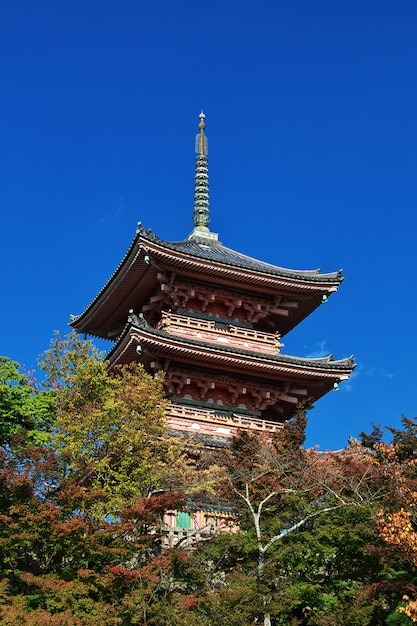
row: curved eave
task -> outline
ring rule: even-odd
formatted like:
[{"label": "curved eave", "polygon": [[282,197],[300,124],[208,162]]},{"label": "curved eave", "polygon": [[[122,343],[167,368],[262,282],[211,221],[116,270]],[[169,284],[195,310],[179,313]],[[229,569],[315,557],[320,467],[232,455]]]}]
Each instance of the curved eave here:
[{"label": "curved eave", "polygon": [[335,362],[331,357],[316,359],[309,359],[283,355],[271,355],[198,341],[173,336],[163,331],[158,331],[152,328],[128,323],[119,340],[107,356],[112,366],[138,360],[137,349],[139,344],[142,351],[140,360],[148,362],[157,357],[199,367],[203,364],[205,368],[238,373],[248,373],[252,376],[272,379],[283,378],[298,380],[327,382],[324,394],[330,389],[335,381],[347,380],[355,366],[352,357]]},{"label": "curved eave", "polygon": [[[70,324],[77,332],[84,333],[103,338],[115,339],[122,330],[130,308],[137,307],[137,303],[154,291],[156,280],[154,273],[150,271],[150,265],[145,261],[146,251],[141,240],[141,232],[139,229],[125,255],[119,265],[106,283],[94,299],[80,315],[71,318]],[[106,329],[113,329],[119,325],[118,332],[113,336],[106,336]],[[120,326],[120,319],[124,321]]]},{"label": "curved eave", "polygon": [[256,270],[249,267],[244,267],[223,261],[217,261],[207,258],[194,256],[167,248],[153,242],[148,242],[147,248],[154,262],[165,270],[177,272],[194,279],[197,275],[201,281],[213,282],[227,286],[232,286],[236,289],[243,289],[247,291],[255,291],[261,293],[283,293],[290,295],[301,294],[311,292],[329,294],[336,291],[343,279],[340,275],[337,279],[334,275],[316,274],[285,275],[278,272]]},{"label": "curved eave", "polygon": [[[307,271],[288,270],[255,260],[227,248],[216,242],[209,244],[198,240],[177,242],[165,242],[140,226],[125,256],[108,281],[82,314],[72,317],[70,324],[76,331],[104,338],[114,339],[121,331],[130,308],[137,310],[145,303],[157,286],[156,274],[158,270],[171,271],[193,279],[197,276],[201,280],[248,291],[271,294],[280,293],[294,296],[306,297],[306,301],[283,334],[292,328],[319,306],[323,294],[329,295],[336,291],[343,279],[341,272],[321,274],[319,270]],[[145,262],[145,257],[149,257],[149,263]]]},{"label": "curved eave", "polygon": [[153,234],[142,231],[142,237],[152,258],[166,268],[171,268],[186,274],[195,277],[195,272],[201,273],[201,278],[206,277],[208,281],[215,278],[217,282],[222,282],[226,285],[230,285],[232,280],[233,287],[257,289],[266,293],[287,289],[292,292],[297,291],[314,290],[322,292],[327,291],[335,291],[343,280],[341,271],[326,274],[322,274],[320,270],[293,270],[283,268],[257,260],[226,247],[216,241],[208,241],[199,239],[187,240],[176,242],[167,242],[160,239]]}]

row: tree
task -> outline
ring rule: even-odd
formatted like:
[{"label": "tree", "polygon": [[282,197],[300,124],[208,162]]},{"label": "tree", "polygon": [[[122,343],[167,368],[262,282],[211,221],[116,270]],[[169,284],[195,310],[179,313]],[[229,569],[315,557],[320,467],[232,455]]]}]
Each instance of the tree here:
[{"label": "tree", "polygon": [[46,500],[36,492],[33,471],[36,466],[33,462],[29,474],[3,473],[3,485],[8,491],[8,506],[2,506],[0,534],[0,567],[3,591],[0,613],[1,624],[40,623],[66,625],[118,624],[129,617],[124,623],[135,623],[133,613],[128,611],[124,603],[137,585],[146,567],[153,559],[153,553],[160,552],[159,535],[147,531],[157,524],[166,507],[181,506],[184,502],[182,494],[172,493],[138,500],[135,507],[120,511],[119,520],[113,521],[93,517],[87,512],[93,498],[101,495],[77,491],[63,481],[56,492]]},{"label": "tree", "polygon": [[54,402],[51,394],[38,388],[35,381],[21,371],[18,363],[4,356],[0,356],[0,446],[10,446],[13,439],[15,443],[22,440],[36,442],[45,441],[46,435],[49,431],[55,417]]},{"label": "tree", "polygon": [[[385,445],[379,427],[363,439],[364,446],[352,439],[349,447],[335,454],[303,449],[306,416],[302,410],[278,435],[254,435],[246,431],[233,440],[229,449],[216,452],[202,451],[192,442],[167,437],[164,421],[165,402],[161,379],[155,380],[136,364],[108,371],[108,366],[91,344],[72,334],[63,340],[57,335],[41,361],[46,376],[42,391],[21,373],[17,364],[5,360],[0,399],[6,424],[0,452],[0,622],[6,625],[103,626],[143,624],[163,626],[246,626],[252,623],[306,626],[391,626],[417,621],[414,600],[417,596],[416,484],[417,423],[404,417],[403,430],[391,429],[392,442]],[[193,551],[163,550],[163,513],[171,509],[184,510],[190,493],[202,498],[208,489],[215,498],[226,499],[235,512],[241,532],[224,533],[194,546]]]},{"label": "tree", "polygon": [[[387,476],[391,477],[393,487],[390,492],[390,496],[376,513],[375,518],[380,535],[391,547],[398,560],[404,560],[409,563],[414,571],[408,581],[404,581],[404,601],[398,606],[398,611],[408,616],[413,623],[417,622],[417,599],[410,600],[410,596],[417,597],[417,589],[415,580],[417,572],[417,443],[417,421],[403,416],[402,421],[403,429],[386,428],[392,435],[390,443],[382,442],[383,432],[380,428],[373,444],[375,455],[375,461]],[[366,440],[366,435],[362,432],[362,440]]]},{"label": "tree", "polygon": [[[223,455],[224,474],[221,495],[229,498],[239,515],[244,546],[239,546],[240,556],[248,571],[251,562],[256,574],[257,588],[263,599],[263,606],[257,610],[265,625],[271,624],[274,615],[276,624],[289,623],[279,617],[292,611],[293,619],[304,620],[293,623],[318,624],[318,613],[328,618],[331,603],[337,602],[336,585],[328,595],[328,605],[324,601],[324,595],[315,591],[315,597],[321,601],[313,604],[312,595],[313,585],[306,581],[302,590],[302,563],[310,568],[310,578],[316,580],[316,588],[325,572],[331,572],[331,566],[340,554],[336,551],[338,533],[335,520],[349,517],[349,510],[355,511],[350,520],[363,514],[370,523],[373,508],[386,493],[389,488],[379,468],[365,449],[355,442],[347,449],[339,452],[323,454],[314,449],[307,450],[302,447],[306,417],[302,412],[286,426],[283,432],[276,435],[255,436],[248,432],[243,432]],[[329,528],[328,521],[332,520],[333,545],[326,558],[326,548],[317,544],[318,529]],[[298,566],[291,560],[291,551],[297,546],[298,554],[302,553],[303,538],[311,545],[315,544],[316,558],[303,556]],[[358,589],[358,585],[352,584],[344,589],[340,580],[338,595],[342,607],[344,597],[352,601]],[[304,593],[303,606],[310,606],[312,615],[297,615],[297,601]],[[330,573],[327,578],[329,588],[332,577]]]},{"label": "tree", "polygon": [[139,496],[148,497],[162,490],[175,491],[181,489],[188,491],[201,489],[208,472],[200,472],[197,477],[195,460],[185,453],[183,441],[168,435],[165,423],[165,410],[167,402],[164,394],[162,378],[154,378],[138,363],[116,367],[109,374],[108,364],[92,347],[90,343],[81,341],[77,335],[71,334],[63,341],[58,334],[41,362],[49,385],[55,391],[57,414],[55,426],[54,446],[58,453],[67,463],[67,470],[80,487],[87,489],[100,488],[106,494],[105,503],[96,502],[94,514],[104,517],[115,514],[119,510],[135,501]]},{"label": "tree", "polygon": [[[202,488],[195,461],[184,453],[182,443],[167,436],[164,423],[164,400],[161,381],[153,379],[138,365],[115,369],[110,376],[107,365],[89,343],[73,335],[63,340],[58,334],[41,362],[46,375],[44,393],[53,400],[53,428],[43,445],[37,439],[21,441],[21,445],[0,449],[0,579],[4,593],[0,610],[1,622],[5,624],[38,623],[66,625],[137,623],[130,598],[138,594],[149,567],[160,556],[162,545],[162,520],[165,510],[185,508],[187,492]],[[149,578],[143,598],[150,615],[166,590],[161,582],[156,584],[154,575]],[[20,395],[8,394],[11,414],[20,410]]]}]

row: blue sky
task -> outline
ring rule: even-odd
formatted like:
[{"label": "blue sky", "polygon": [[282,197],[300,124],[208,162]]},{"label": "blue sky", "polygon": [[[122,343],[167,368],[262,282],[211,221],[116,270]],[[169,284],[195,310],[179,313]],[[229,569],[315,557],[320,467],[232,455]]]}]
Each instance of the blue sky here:
[{"label": "blue sky", "polygon": [[57,328],[65,334],[70,315],[82,312],[118,265],[133,237],[139,220],[163,239],[182,240],[192,231],[194,147],[200,109],[205,111],[210,150],[211,227],[223,244],[249,255],[287,268],[333,270],[344,269],[345,280],[337,294],[285,338],[284,353],[302,356],[321,356],[332,352],[337,359],[354,354],[358,365],[350,381],[318,402],[310,415],[307,444],[334,449],[345,445],[348,437],[377,424],[399,426],[401,414],[416,415],[416,341],[417,75],[417,5],[416,1],[244,0],[209,0],[204,3],[187,0],[120,1],[94,0],[3,0],[0,6],[0,173],[2,304],[0,308],[0,352],[32,368]]}]

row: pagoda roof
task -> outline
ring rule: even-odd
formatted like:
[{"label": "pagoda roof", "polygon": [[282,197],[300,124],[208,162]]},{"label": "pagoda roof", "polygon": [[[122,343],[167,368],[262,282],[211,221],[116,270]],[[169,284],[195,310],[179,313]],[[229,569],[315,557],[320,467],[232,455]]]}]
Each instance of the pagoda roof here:
[{"label": "pagoda roof", "polygon": [[[352,357],[337,361],[331,357],[312,359],[257,351],[258,343],[253,350],[234,345],[206,340],[187,335],[180,336],[158,327],[165,312],[211,319],[225,315],[255,330],[268,333],[271,328],[277,337],[282,337],[306,318],[339,287],[343,280],[342,271],[322,273],[320,269],[308,270],[289,269],[259,260],[224,246],[209,229],[210,209],[207,138],[205,134],[205,114],[200,112],[199,132],[196,138],[196,161],[194,193],[193,231],[185,240],[165,241],[139,224],[135,235],[126,253],[113,273],[94,299],[80,315],[71,316],[70,324],[76,331],[115,342],[108,355],[110,367],[139,360],[151,371],[164,369],[174,375],[176,366],[181,370],[190,368],[198,379],[197,369],[205,374],[226,372],[234,378],[250,380],[255,384],[266,385],[278,392],[283,403],[297,403],[297,392],[317,400],[332,389],[335,383],[348,379],[355,366]],[[280,388],[294,383],[293,396],[282,396]],[[292,410],[283,408],[282,416],[290,415]]]},{"label": "pagoda roof", "polygon": [[164,241],[160,239],[150,231],[147,231],[146,236],[167,249],[187,256],[222,264],[259,273],[278,277],[304,281],[311,281],[321,283],[336,282],[338,285],[343,280],[341,270],[336,272],[326,274],[322,274],[320,269],[310,270],[300,270],[288,269],[255,259],[234,250],[223,245],[217,240],[212,240],[202,237],[194,236],[185,240],[174,242]]},{"label": "pagoda roof", "polygon": [[191,339],[183,337],[179,338],[163,330],[154,329],[143,317],[130,314],[129,319],[120,337],[107,356],[111,366],[128,363],[138,359],[138,354],[141,353],[141,362],[152,361],[154,357],[165,358],[193,366],[245,374],[258,378],[303,380],[306,384],[310,380],[311,396],[317,399],[332,389],[335,382],[347,380],[355,367],[353,356],[340,360],[334,360],[332,355],[320,358],[307,358],[278,354],[269,354]]},{"label": "pagoda roof", "polygon": [[77,316],[71,316],[70,324],[76,331],[114,340],[122,330],[130,308],[138,310],[153,293],[158,283],[158,272],[173,272],[187,278],[253,293],[266,294],[282,294],[306,299],[303,307],[294,313],[283,332],[287,332],[319,306],[323,297],[335,292],[343,279],[341,270],[330,273],[321,273],[320,269],[312,270],[296,270],[284,268],[255,259],[222,245],[219,241],[194,234],[183,241],[171,242],[159,238],[150,230],[146,230],[139,224],[135,237],[121,262],[107,282],[83,313]]}]

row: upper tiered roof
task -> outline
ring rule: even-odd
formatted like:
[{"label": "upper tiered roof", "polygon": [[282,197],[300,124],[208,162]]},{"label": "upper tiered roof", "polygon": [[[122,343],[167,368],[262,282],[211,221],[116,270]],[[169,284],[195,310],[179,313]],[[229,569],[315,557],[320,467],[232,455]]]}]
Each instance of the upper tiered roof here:
[{"label": "upper tiered roof", "polygon": [[138,310],[152,295],[160,283],[160,272],[174,272],[186,278],[203,281],[253,293],[268,294],[292,299],[298,303],[297,308],[289,308],[287,318],[282,320],[281,332],[282,336],[297,325],[335,291],[343,280],[341,271],[323,274],[318,270],[291,270],[263,262],[242,254],[224,246],[219,241],[195,237],[177,242],[166,242],[139,225],[137,233],[119,266],[95,298],[82,314],[71,319],[71,324],[77,331],[104,338],[115,339],[116,327],[121,331],[127,319],[128,311],[132,308]]},{"label": "upper tiered roof", "polygon": [[170,289],[170,277],[177,276],[186,281],[192,281],[214,286],[253,296],[268,297],[272,302],[270,313],[282,337],[310,314],[338,288],[343,279],[341,271],[322,273],[319,269],[311,270],[288,269],[258,260],[227,247],[220,242],[217,235],[209,230],[210,216],[207,138],[205,134],[205,115],[200,113],[199,134],[196,138],[196,164],[193,219],[194,229],[186,239],[179,241],[166,241],[156,236],[151,230],[147,230],[139,223],[135,236],[125,256],[113,274],[84,312],[71,318],[71,325],[76,331],[115,341],[125,327],[130,308],[138,312],[152,300],[164,298]]},{"label": "upper tiered roof", "polygon": [[176,242],[169,242],[161,240],[149,231],[144,235],[155,242],[170,250],[198,259],[207,260],[212,262],[255,272],[265,275],[270,275],[283,278],[290,278],[304,282],[312,280],[319,283],[324,283],[331,282],[339,285],[343,280],[341,270],[326,274],[322,274],[320,269],[310,270],[296,270],[284,268],[252,258],[225,246],[216,240],[208,240],[194,234],[185,240]]}]

